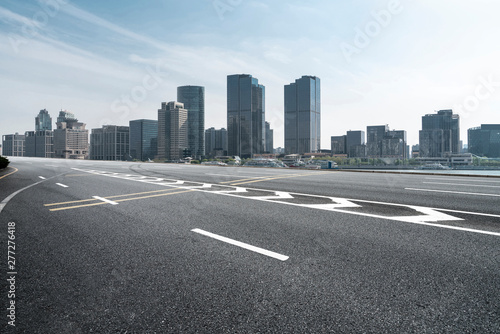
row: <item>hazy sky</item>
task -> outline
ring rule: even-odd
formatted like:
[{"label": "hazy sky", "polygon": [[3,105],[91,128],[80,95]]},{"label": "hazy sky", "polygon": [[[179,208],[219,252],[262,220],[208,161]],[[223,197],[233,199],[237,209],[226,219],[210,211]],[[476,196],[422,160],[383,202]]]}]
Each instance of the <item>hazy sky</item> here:
[{"label": "hazy sky", "polygon": [[1,0],[0,5],[0,102],[0,135],[34,130],[34,117],[45,107],[55,120],[60,109],[72,111],[90,129],[106,124],[128,125],[128,120],[142,118],[156,119],[161,102],[175,101],[177,85],[205,85],[206,101],[206,127],[226,127],[226,75],[244,73],[254,75],[266,88],[266,118],[274,129],[274,147],[283,146],[283,86],[304,75],[315,75],[321,79],[322,148],[330,149],[330,136],[344,134],[348,130],[366,130],[366,126],[388,124],[391,129],[407,130],[409,144],[418,144],[418,132],[421,128],[421,116],[439,109],[452,109],[461,116],[461,139],[466,142],[467,129],[485,123],[500,123],[500,0],[363,0],[343,1],[337,0],[311,1],[195,0],[131,1]]}]

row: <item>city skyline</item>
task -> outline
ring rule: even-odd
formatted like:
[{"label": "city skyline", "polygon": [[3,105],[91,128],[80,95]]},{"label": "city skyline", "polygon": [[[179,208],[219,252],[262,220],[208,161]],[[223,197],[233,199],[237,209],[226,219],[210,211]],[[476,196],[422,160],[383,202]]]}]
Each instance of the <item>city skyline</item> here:
[{"label": "city skyline", "polygon": [[[42,1],[8,1],[0,5],[0,36],[4,41],[0,47],[2,83],[1,97],[5,107],[0,124],[0,134],[21,133],[32,128],[32,111],[44,108],[52,112],[64,108],[83,116],[89,128],[98,128],[106,124],[127,125],[130,119],[154,119],[158,104],[174,94],[176,87],[190,84],[206,87],[206,128],[226,127],[225,76],[231,73],[250,73],[266,85],[266,115],[274,130],[275,147],[284,147],[283,86],[304,75],[314,75],[322,78],[322,149],[329,148],[330,136],[376,124],[390,124],[394,128],[407,130],[409,145],[417,144],[421,116],[441,109],[453,109],[461,118],[460,139],[467,142],[467,129],[486,123],[499,123],[500,97],[500,73],[496,72],[499,47],[493,42],[500,27],[494,15],[500,5],[494,1],[469,2],[393,1],[374,1],[355,4],[338,4],[322,1],[307,4],[297,1],[277,4],[257,1],[223,2],[227,7],[217,7],[213,1],[182,3],[167,1],[154,6],[126,1],[117,4],[54,0],[49,7]],[[305,15],[314,18],[307,26],[297,25],[297,19]],[[169,23],[164,20],[164,11],[169,11]],[[253,24],[258,17],[259,27]]]}]

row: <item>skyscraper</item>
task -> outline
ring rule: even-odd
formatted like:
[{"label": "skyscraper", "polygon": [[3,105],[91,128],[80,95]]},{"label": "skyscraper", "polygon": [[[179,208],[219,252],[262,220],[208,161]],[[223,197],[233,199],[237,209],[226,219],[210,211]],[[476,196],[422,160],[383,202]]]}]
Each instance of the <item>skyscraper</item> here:
[{"label": "skyscraper", "polygon": [[362,158],[366,157],[365,133],[365,132],[360,130],[354,131],[349,130],[346,134],[346,145],[347,153],[349,157],[355,157]]},{"label": "skyscraper", "polygon": [[406,149],[406,130],[389,130],[389,125],[382,125],[380,126],[367,126],[367,155],[371,158],[392,158],[405,159],[407,158]]},{"label": "skyscraper", "polygon": [[346,139],[346,135],[342,135],[340,136],[331,136],[331,151],[332,155],[341,154],[346,154],[347,156]]},{"label": "skyscraper", "polygon": [[46,109],[42,109],[44,110],[40,110],[39,114],[35,118],[35,131],[39,131],[52,130],[52,119]]},{"label": "skyscraper", "polygon": [[320,148],[321,127],[320,78],[313,76],[303,76],[299,79],[296,79],[295,82],[284,86],[285,149],[285,154],[295,154],[314,153],[319,152]]},{"label": "skyscraper", "polygon": [[90,137],[90,160],[107,160],[124,161],[129,159],[129,126],[105,125],[101,128],[92,129]]},{"label": "skyscraper", "polygon": [[205,90],[204,87],[198,86],[181,86],[177,88],[177,101],[184,104],[184,109],[187,109],[188,113],[188,144],[192,157],[199,159],[205,154],[205,139],[204,135],[205,119],[205,110],[204,106],[205,102],[204,95]]},{"label": "skyscraper", "polygon": [[73,159],[84,159],[88,157],[89,142],[88,141],[88,130],[85,129],[86,124],[78,121],[73,113],[61,110],[57,119],[56,125],[57,127],[54,131],[54,157],[58,158]]},{"label": "skyscraper", "polygon": [[156,120],[138,119],[140,120],[133,120],[129,122],[130,134],[130,143],[129,145],[131,158],[143,161],[150,159],[154,159],[158,152],[158,121]]},{"label": "skyscraper", "polygon": [[266,121],[265,124],[265,152],[268,153],[273,154],[274,148],[274,140],[273,142],[274,136],[274,132],[272,128],[271,130],[270,123]]},{"label": "skyscraper", "polygon": [[50,158],[54,157],[54,134],[52,130],[52,119],[46,109],[42,109],[35,118],[35,131],[25,131],[25,156],[32,157],[41,157]]},{"label": "skyscraper", "polygon": [[263,152],[265,148],[265,87],[258,84],[258,79],[246,74],[238,75],[227,75],[227,120],[228,142],[228,155],[235,156],[239,156],[243,158],[250,158],[254,154],[259,154]]},{"label": "skyscraper", "polygon": [[188,116],[188,111],[184,107],[183,103],[173,101],[171,102],[162,102],[162,108],[158,110],[158,159],[165,160],[175,160],[182,159],[184,150],[188,149],[188,124],[187,120]]},{"label": "skyscraper", "polygon": [[205,131],[205,152],[206,156],[214,157],[218,151],[222,155],[227,155],[228,144],[227,143],[227,131],[225,128],[217,129],[212,127]]},{"label": "skyscraper", "polygon": [[428,114],[422,117],[422,129],[419,133],[420,157],[441,157],[452,153],[456,154],[460,153],[459,115],[453,114],[452,110],[440,110],[435,114]]},{"label": "skyscraper", "polygon": [[478,156],[484,156],[490,158],[500,158],[500,124],[483,124],[479,127],[473,128],[468,129],[468,152]]}]

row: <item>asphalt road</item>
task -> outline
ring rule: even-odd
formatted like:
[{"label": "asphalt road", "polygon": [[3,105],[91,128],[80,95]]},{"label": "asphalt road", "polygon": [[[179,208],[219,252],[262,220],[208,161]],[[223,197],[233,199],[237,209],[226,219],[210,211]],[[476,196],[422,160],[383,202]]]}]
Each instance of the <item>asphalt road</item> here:
[{"label": "asphalt road", "polygon": [[284,169],[268,169],[123,162],[73,161],[55,159],[11,158],[11,167],[0,172],[0,247],[2,251],[2,333],[447,333],[500,333],[500,178],[365,173]]}]

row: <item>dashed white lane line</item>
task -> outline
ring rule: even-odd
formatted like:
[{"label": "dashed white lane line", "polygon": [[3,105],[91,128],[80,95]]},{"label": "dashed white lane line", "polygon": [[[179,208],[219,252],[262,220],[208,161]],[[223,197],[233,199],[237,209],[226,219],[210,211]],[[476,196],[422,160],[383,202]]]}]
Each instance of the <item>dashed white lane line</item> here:
[{"label": "dashed white lane line", "polygon": [[39,178],[45,180],[46,178],[42,176],[39,176]]},{"label": "dashed white lane line", "polygon": [[258,247],[238,241],[225,237],[215,234],[196,228],[191,230],[193,232],[207,236],[217,240],[225,242],[245,249],[264,255],[283,261],[285,261],[290,257],[277,253]]},{"label": "dashed white lane line", "polygon": [[460,186],[475,187],[483,187],[496,188],[500,188],[500,186],[496,185],[489,185],[471,184],[462,184],[454,183],[436,182],[422,182],[425,184],[429,184],[446,185]]},{"label": "dashed white lane line", "polygon": [[423,191],[430,192],[437,192],[448,193],[459,194],[472,195],[485,196],[500,197],[500,194],[496,194],[478,193],[465,192],[451,191],[444,190],[428,189],[409,188],[405,188],[405,190]]},{"label": "dashed white lane line", "polygon": [[91,196],[95,199],[100,200],[104,202],[108,203],[112,205],[118,205],[118,203],[105,198],[104,198],[97,196]]},{"label": "dashed white lane line", "polygon": [[64,188],[70,187],[66,185],[65,184],[57,183],[56,183],[56,185],[60,186]]}]

